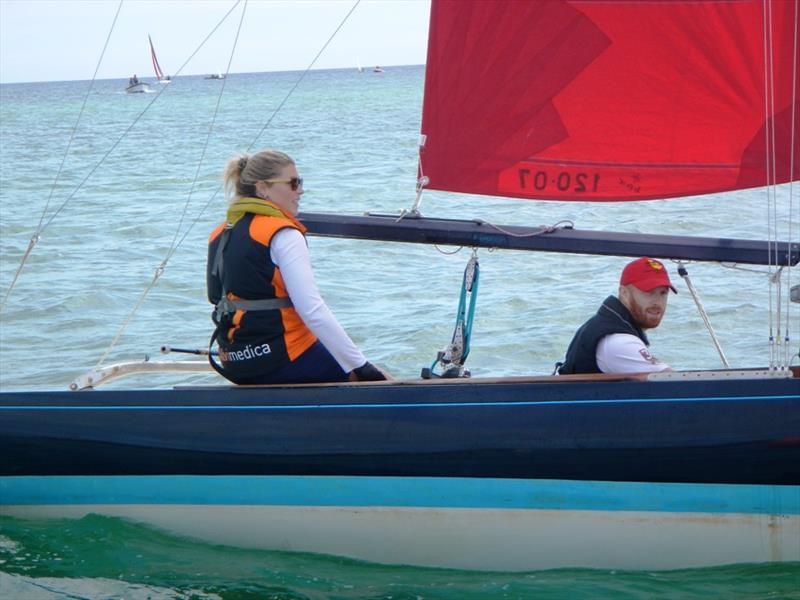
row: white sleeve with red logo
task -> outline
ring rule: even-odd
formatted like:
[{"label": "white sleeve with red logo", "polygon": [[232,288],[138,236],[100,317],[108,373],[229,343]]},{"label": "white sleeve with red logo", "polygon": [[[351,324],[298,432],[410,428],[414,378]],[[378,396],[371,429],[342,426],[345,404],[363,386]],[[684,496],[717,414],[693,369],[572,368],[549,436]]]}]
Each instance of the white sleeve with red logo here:
[{"label": "white sleeve with red logo", "polygon": [[669,365],[661,362],[650,353],[647,347],[637,336],[629,334],[611,334],[601,339],[596,350],[596,361],[599,369],[605,373],[641,373],[658,372],[670,369]]},{"label": "white sleeve with red logo", "polygon": [[322,298],[315,281],[305,240],[298,230],[286,227],[275,234],[270,242],[270,255],[274,263],[279,266],[283,280],[294,307],[306,325],[337,361],[346,373],[365,364],[366,359],[338,322]]}]

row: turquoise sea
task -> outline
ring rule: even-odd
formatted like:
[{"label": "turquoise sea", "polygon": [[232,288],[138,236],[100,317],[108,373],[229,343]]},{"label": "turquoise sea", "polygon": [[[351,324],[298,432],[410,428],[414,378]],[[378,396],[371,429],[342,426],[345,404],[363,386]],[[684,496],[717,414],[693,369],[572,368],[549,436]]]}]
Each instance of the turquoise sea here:
[{"label": "turquoise sea", "polygon": [[[160,346],[204,348],[211,328],[204,287],[206,238],[225,213],[218,178],[225,160],[240,150],[276,147],[294,156],[307,185],[301,209],[309,212],[396,213],[413,205],[424,67],[388,67],[383,74],[345,70],[311,71],[289,95],[301,72],[235,74],[222,81],[178,76],[168,87],[153,83],[153,94],[124,95],[125,80],[97,80],[86,98],[89,81],[0,85],[0,299],[5,298],[38,223],[45,225],[0,314],[0,388],[4,390],[65,389],[74,378],[97,364],[160,357]],[[567,570],[510,574],[389,567],[324,556],[241,550],[198,543],[117,519],[91,516],[75,521],[22,521],[0,517],[0,598],[359,598],[379,599],[592,598],[800,598],[800,564],[764,566],[744,565],[670,572]],[[450,340],[467,250],[337,239],[309,238],[317,281],[328,304],[368,358],[401,378],[414,378]],[[474,376],[548,374],[565,350],[574,330],[614,290],[624,258],[480,250],[481,277],[469,365]],[[421,206],[424,215],[536,226],[570,220],[576,228],[766,239],[770,218],[785,239],[791,226],[787,217],[770,215],[763,190],[631,205],[531,202],[426,192]],[[776,322],[777,297],[768,284],[768,268],[693,263],[688,269],[732,367],[768,365],[770,329],[790,332],[796,354],[800,328],[797,305]],[[680,293],[671,299],[665,322],[650,335],[654,354],[679,369],[714,368],[721,362],[674,263],[668,265]],[[114,388],[218,382],[213,375],[134,376],[108,385]],[[778,205],[788,207],[788,186],[778,192]]]}]

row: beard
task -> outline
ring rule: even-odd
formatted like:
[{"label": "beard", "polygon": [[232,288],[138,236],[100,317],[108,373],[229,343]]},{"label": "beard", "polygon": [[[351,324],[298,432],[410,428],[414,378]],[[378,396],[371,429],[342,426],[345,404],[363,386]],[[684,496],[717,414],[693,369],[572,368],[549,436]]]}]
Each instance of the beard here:
[{"label": "beard", "polygon": [[648,313],[645,307],[633,302],[629,310],[635,322],[643,329],[652,329],[658,327],[664,315],[664,310],[657,313]]}]

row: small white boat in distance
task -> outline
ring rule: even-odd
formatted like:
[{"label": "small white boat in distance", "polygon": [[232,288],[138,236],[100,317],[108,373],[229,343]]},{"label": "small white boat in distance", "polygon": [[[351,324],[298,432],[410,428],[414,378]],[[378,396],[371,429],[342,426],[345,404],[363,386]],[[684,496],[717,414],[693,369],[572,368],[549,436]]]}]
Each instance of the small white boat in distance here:
[{"label": "small white boat in distance", "polygon": [[205,79],[220,80],[225,79],[225,75],[218,71],[217,73],[211,74],[206,76]]},{"label": "small white boat in distance", "polygon": [[383,73],[384,71],[384,69],[383,68],[379,66],[375,66],[373,69],[373,72],[376,73]]},{"label": "small white boat in distance", "polygon": [[146,93],[150,90],[150,86],[148,83],[140,81],[136,75],[134,74],[129,80],[127,87],[125,89],[126,94],[142,93]]}]

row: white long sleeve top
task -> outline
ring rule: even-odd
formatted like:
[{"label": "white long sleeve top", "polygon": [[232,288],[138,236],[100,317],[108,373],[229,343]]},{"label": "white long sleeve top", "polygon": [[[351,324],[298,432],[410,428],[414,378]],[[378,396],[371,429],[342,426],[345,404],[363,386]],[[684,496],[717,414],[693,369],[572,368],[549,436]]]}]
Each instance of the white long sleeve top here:
[{"label": "white long sleeve top", "polygon": [[284,228],[277,232],[270,241],[270,258],[279,268],[288,293],[295,309],[306,325],[326,348],[345,372],[349,372],[366,364],[366,359],[338,322],[322,298],[316,284],[305,239],[299,231],[293,228]]},{"label": "white long sleeve top", "polygon": [[658,372],[670,369],[669,365],[660,361],[650,353],[648,348],[641,339],[634,335],[622,333],[615,333],[603,337],[598,344],[596,350],[596,361],[599,369],[605,373],[641,373]]}]

